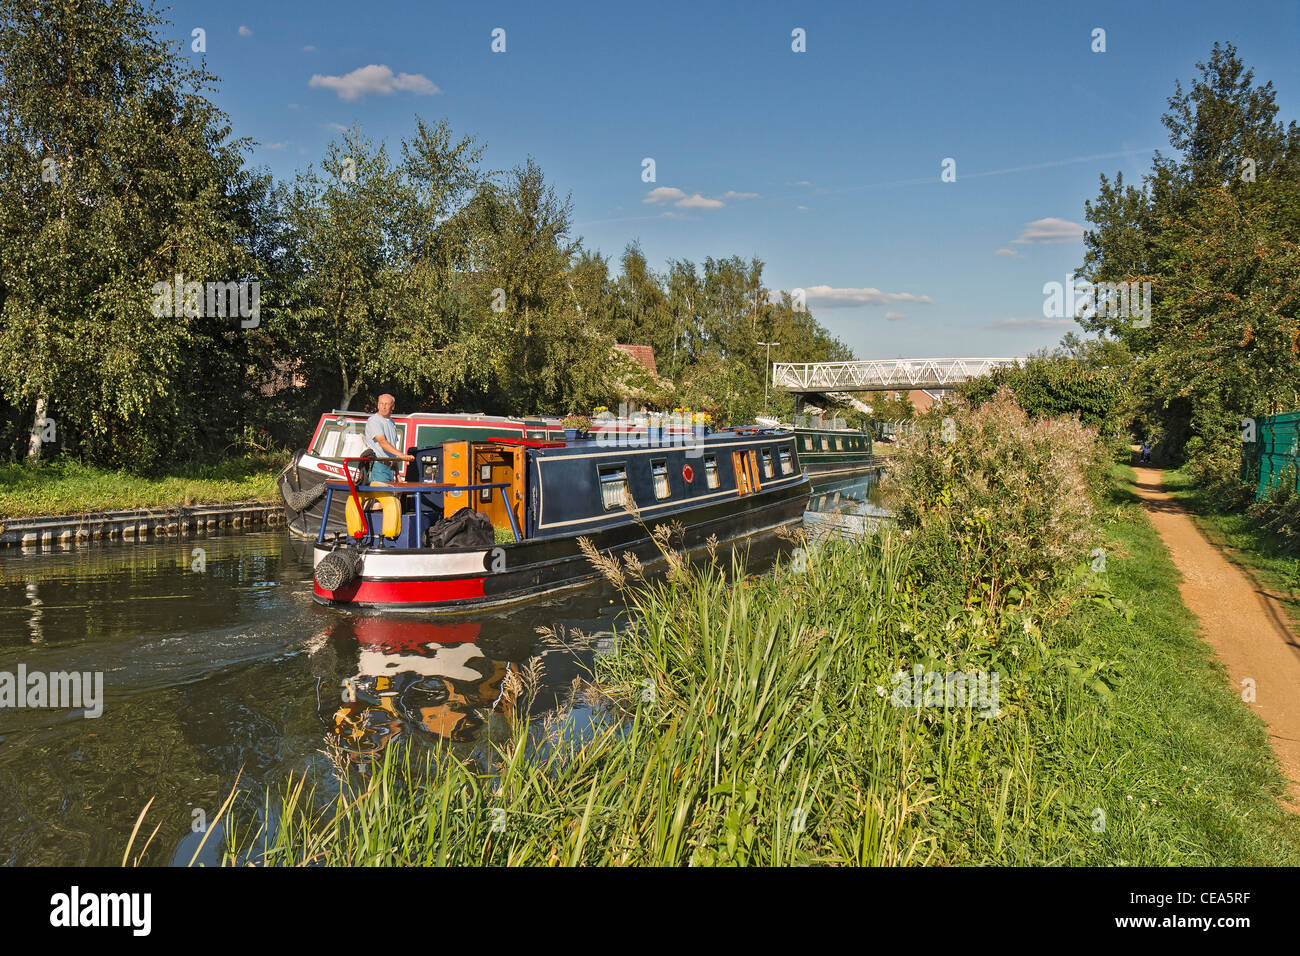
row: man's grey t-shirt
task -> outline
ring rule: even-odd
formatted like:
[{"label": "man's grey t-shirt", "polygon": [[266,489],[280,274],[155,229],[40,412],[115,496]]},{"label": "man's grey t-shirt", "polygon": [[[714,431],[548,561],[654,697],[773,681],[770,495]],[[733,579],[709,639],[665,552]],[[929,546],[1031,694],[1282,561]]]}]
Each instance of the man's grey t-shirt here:
[{"label": "man's grey t-shirt", "polygon": [[378,435],[384,437],[395,450],[402,451],[398,446],[399,439],[397,427],[392,420],[375,413],[368,418],[365,426],[364,435],[366,447],[372,450],[378,458],[386,458],[391,457],[388,452],[381,447],[375,439]]}]

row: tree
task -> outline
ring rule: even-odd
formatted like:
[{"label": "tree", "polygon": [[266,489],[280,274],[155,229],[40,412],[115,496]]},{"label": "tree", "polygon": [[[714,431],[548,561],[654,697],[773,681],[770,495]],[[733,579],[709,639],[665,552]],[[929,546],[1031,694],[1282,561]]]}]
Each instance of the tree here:
[{"label": "tree", "polygon": [[1034,418],[1078,417],[1084,425],[1097,427],[1105,434],[1114,434],[1123,424],[1126,391],[1123,369],[1093,365],[1083,360],[1062,355],[1051,356],[1044,353],[1030,356],[1022,364],[1001,367],[962,386],[960,390],[975,406],[989,401],[1004,387],[1011,389],[1024,412]]},{"label": "tree", "polygon": [[1085,328],[1102,332],[1134,357],[1132,376],[1139,417],[1163,433],[1167,447],[1176,454],[1190,437],[1213,444],[1229,441],[1241,418],[1295,402],[1300,378],[1300,355],[1297,351],[1297,243],[1300,239],[1300,127],[1280,122],[1272,83],[1257,84],[1231,44],[1215,45],[1208,63],[1197,63],[1200,75],[1188,91],[1177,83],[1163,119],[1174,154],[1157,154],[1141,189],[1102,177],[1099,199],[1086,205],[1087,219],[1095,226],[1085,234],[1084,276],[1094,281],[1150,282],[1152,291],[1150,323],[1136,322],[1132,316],[1099,314],[1080,321]]},{"label": "tree", "polygon": [[300,343],[318,360],[336,369],[340,382],[338,408],[347,410],[362,385],[383,374],[393,329],[387,315],[398,281],[394,273],[399,249],[397,227],[407,203],[404,187],[383,146],[374,147],[355,126],[329,145],[322,165],[323,177],[310,166],[296,178],[288,198],[287,215],[295,257],[303,264],[298,294],[301,303],[295,317]]},{"label": "tree", "polygon": [[269,179],[246,171],[241,154],[248,142],[230,139],[226,117],[204,97],[214,77],[185,63],[176,47],[158,36],[163,20],[136,0],[68,0],[36,6],[17,0],[0,0],[0,380],[9,401],[32,409],[34,419],[55,418],[61,445],[95,460],[142,467],[219,444],[237,423],[245,400],[250,342],[257,336],[233,316],[208,314],[187,290],[180,314],[159,314],[156,282],[249,282],[265,279],[257,254],[266,226],[255,213],[269,193]]}]

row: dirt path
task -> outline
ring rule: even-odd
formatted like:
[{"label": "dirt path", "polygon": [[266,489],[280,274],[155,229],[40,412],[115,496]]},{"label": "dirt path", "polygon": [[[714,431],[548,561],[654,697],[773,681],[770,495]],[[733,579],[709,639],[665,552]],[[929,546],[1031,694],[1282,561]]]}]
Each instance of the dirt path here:
[{"label": "dirt path", "polygon": [[1284,609],[1202,535],[1183,506],[1173,501],[1163,489],[1162,471],[1138,466],[1136,492],[1142,497],[1151,520],[1183,578],[1179,588],[1185,604],[1199,617],[1204,637],[1224,664],[1234,688],[1240,692],[1246,679],[1255,681],[1255,700],[1246,704],[1258,713],[1268,726],[1270,739],[1284,773],[1291,779],[1292,810],[1300,811],[1300,642],[1288,626]]}]

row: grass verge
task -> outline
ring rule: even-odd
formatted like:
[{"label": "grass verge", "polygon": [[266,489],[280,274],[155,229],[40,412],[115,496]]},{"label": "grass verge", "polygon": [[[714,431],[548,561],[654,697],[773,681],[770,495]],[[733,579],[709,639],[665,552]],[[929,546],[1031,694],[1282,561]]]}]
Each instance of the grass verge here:
[{"label": "grass verge", "polygon": [[16,464],[0,465],[0,518],[58,515],[135,508],[157,508],[251,500],[266,501],[276,500],[275,479],[285,462],[282,454],[256,454],[227,459],[219,464],[181,466],[157,476],[147,477],[85,465],[64,458],[37,465]]},{"label": "grass verge", "polygon": [[[1237,699],[1177,593],[1177,572],[1131,491],[1132,471],[1116,467],[1105,507],[1106,569],[1085,575],[1068,610],[1056,597],[1000,610],[937,606],[917,590],[907,542],[886,536],[813,548],[767,576],[729,582],[715,569],[632,588],[618,652],[600,661],[597,691],[614,719],[581,740],[566,735],[562,718],[541,738],[522,723],[490,748],[488,764],[392,744],[367,774],[345,773],[340,796],[327,800],[300,776],[262,800],[235,801],[226,859],[279,864],[372,865],[512,864],[695,865],[885,864],[1300,865],[1300,820],[1278,806],[1283,784],[1260,720]],[[899,675],[918,665],[926,672],[998,675],[996,717],[971,707],[898,702]]]}]

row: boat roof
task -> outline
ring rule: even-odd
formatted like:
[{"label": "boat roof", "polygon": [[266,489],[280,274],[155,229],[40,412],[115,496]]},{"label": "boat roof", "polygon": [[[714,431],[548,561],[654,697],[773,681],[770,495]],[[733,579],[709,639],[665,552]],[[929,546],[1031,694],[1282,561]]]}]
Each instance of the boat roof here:
[{"label": "boat roof", "polygon": [[[444,412],[394,412],[392,417],[406,419],[446,419],[470,421],[501,422],[540,421],[553,422],[561,419],[548,416],[537,415],[531,416],[501,416],[472,413]],[[322,413],[322,418],[344,417],[367,418],[374,413],[355,410],[335,410]]]},{"label": "boat roof", "polygon": [[[538,447],[530,448],[530,453],[548,457],[562,457],[576,454],[589,455],[594,451],[616,458],[623,452],[640,453],[658,451],[668,453],[692,449],[695,441],[686,433],[682,442],[661,442],[643,445],[634,443],[612,444],[595,439],[572,441],[564,443],[538,443]],[[702,437],[702,444],[707,447],[739,442],[747,442],[758,444],[764,441],[777,441],[793,438],[794,434],[790,429],[750,429],[740,428],[715,431]]]}]

